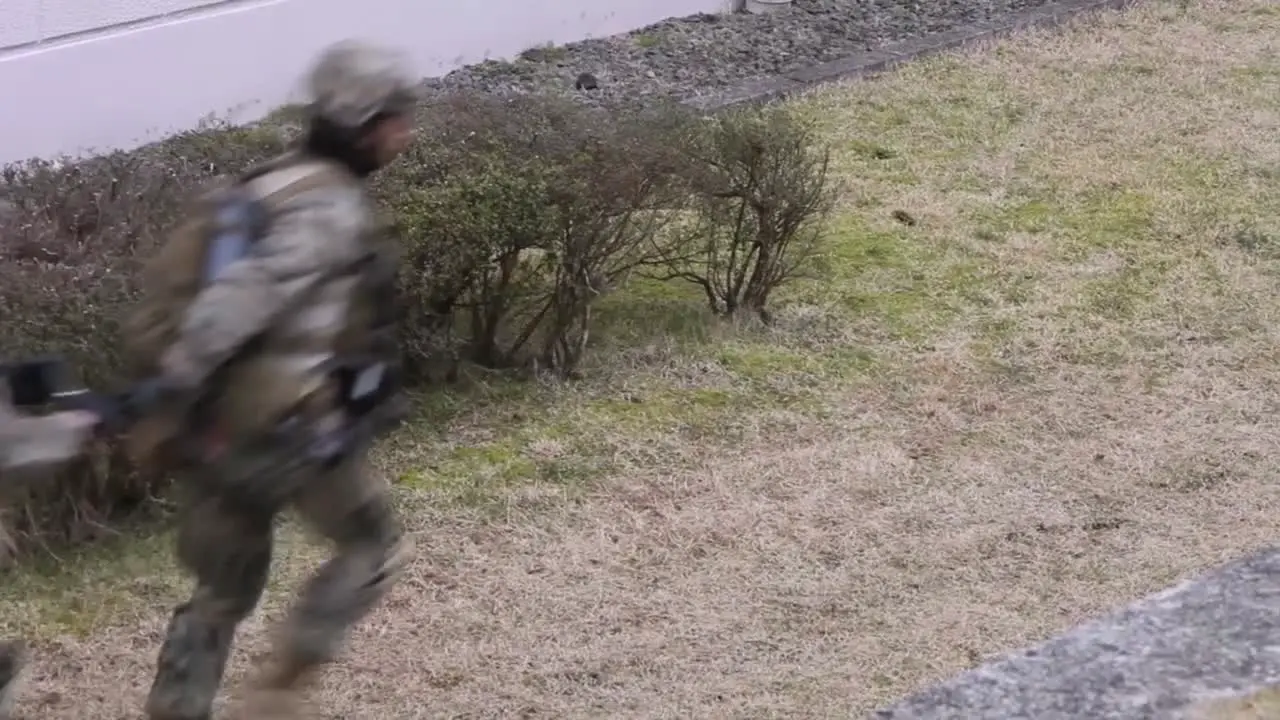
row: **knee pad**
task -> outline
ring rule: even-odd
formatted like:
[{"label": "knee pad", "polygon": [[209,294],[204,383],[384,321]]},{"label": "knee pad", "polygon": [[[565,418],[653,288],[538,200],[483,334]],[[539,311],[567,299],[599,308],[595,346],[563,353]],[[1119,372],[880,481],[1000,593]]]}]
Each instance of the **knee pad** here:
[{"label": "knee pad", "polygon": [[382,594],[387,592],[403,573],[413,559],[414,553],[414,544],[408,536],[400,536],[383,553],[383,559],[378,569],[374,574],[374,583]]},{"label": "knee pad", "polygon": [[383,547],[369,546],[348,549],[350,579],[358,599],[354,598],[356,604],[362,606],[371,606],[384,596],[399,578],[412,560],[413,543],[407,538],[401,537]]},{"label": "knee pad", "polygon": [[334,537],[335,541],[340,545],[373,545],[390,546],[400,541],[402,533],[391,508],[389,498],[381,493],[351,510],[343,520],[341,527]]},{"label": "knee pad", "polygon": [[310,666],[331,661],[351,626],[365,617],[390,590],[412,558],[412,543],[406,539],[398,539],[387,545],[366,544],[346,546],[318,572],[307,585],[300,602],[288,623],[290,653],[298,664]]}]

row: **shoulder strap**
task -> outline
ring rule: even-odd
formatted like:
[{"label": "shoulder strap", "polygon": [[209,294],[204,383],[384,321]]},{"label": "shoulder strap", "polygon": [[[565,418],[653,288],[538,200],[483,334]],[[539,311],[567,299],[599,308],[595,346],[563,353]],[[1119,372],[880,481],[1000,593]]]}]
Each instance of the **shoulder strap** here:
[{"label": "shoulder strap", "polygon": [[[254,167],[237,179],[229,194],[223,196],[221,208],[214,211],[219,215],[218,226],[252,244],[266,235],[281,207],[301,194],[320,188],[347,185],[357,182],[350,172],[335,163],[291,153]],[[245,250],[243,241],[237,241],[238,249],[231,252],[237,256]]]},{"label": "shoulder strap", "polygon": [[253,200],[263,205],[268,211],[272,211],[301,194],[324,187],[349,185],[355,182],[353,175],[344,168],[330,161],[302,156],[287,156],[276,162],[253,170],[241,178],[240,185],[248,191]]}]

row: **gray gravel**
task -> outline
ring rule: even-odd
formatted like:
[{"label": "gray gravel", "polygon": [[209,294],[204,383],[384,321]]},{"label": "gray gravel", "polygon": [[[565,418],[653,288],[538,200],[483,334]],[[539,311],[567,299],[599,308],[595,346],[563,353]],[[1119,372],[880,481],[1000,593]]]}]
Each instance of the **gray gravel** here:
[{"label": "gray gravel", "polygon": [[[625,35],[588,40],[564,46],[530,49],[514,62],[490,61],[462,68],[427,83],[427,90],[474,89],[495,92],[562,91],[576,94],[592,104],[664,98],[682,98],[831,60],[906,39],[948,30],[1046,4],[1050,0],[797,0],[789,10],[765,15],[699,15],[667,20]],[[599,89],[578,91],[573,86],[583,72],[599,78]]]}]

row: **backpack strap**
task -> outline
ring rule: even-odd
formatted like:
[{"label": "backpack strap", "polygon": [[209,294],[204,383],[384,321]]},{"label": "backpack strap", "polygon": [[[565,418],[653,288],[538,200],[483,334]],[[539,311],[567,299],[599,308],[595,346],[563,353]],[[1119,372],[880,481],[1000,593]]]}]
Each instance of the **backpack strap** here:
[{"label": "backpack strap", "polygon": [[285,203],[301,194],[319,188],[352,183],[351,175],[335,164],[295,155],[284,156],[260,165],[246,173],[221,193],[211,196],[212,230],[202,272],[203,284],[211,283],[230,264],[245,254],[270,231],[273,220]]},{"label": "backpack strap", "polygon": [[240,179],[239,185],[248,191],[253,201],[259,204],[271,215],[287,202],[307,192],[331,186],[350,185],[356,181],[351,173],[333,162],[304,156],[287,156],[276,163],[268,164],[252,170]]},{"label": "backpack strap", "polygon": [[274,219],[285,204],[302,194],[321,188],[350,185],[356,181],[346,169],[331,162],[292,153],[255,166],[240,177],[214,201],[214,245],[209,251],[205,276],[207,283],[230,262],[244,254],[270,231]]}]

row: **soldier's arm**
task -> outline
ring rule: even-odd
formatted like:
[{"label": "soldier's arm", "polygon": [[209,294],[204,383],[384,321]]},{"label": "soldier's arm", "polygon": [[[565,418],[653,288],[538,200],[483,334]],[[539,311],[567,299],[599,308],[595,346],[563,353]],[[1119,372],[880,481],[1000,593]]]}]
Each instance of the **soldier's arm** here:
[{"label": "soldier's arm", "polygon": [[274,216],[270,232],[255,243],[249,255],[227,266],[215,281],[201,292],[189,306],[178,341],[165,357],[165,368],[191,386],[202,381],[254,337],[271,326],[277,318],[335,270],[359,260],[360,234],[367,212],[361,196],[349,188],[323,188],[299,195]]}]

